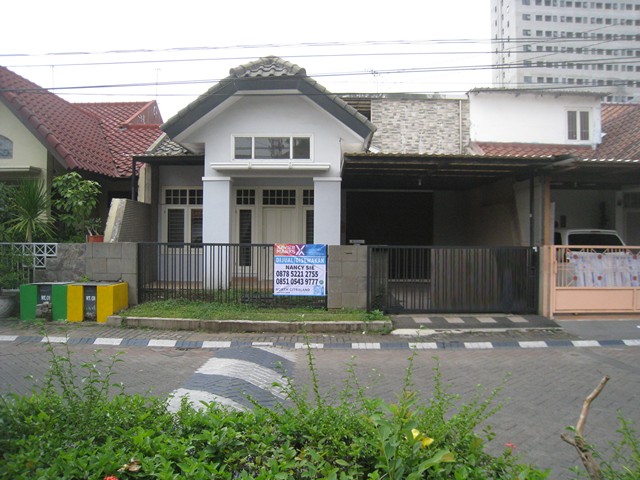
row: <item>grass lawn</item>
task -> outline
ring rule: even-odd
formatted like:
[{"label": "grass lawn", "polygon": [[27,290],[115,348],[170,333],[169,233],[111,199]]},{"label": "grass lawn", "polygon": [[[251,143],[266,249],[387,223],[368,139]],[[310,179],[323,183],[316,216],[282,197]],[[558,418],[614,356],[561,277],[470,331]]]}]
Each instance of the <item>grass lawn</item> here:
[{"label": "grass lawn", "polygon": [[380,311],[368,312],[361,310],[326,310],[310,308],[261,308],[244,305],[215,303],[180,300],[168,300],[166,301],[148,302],[134,306],[122,312],[121,316],[130,317],[184,318],[189,319],[274,321],[300,322],[307,321],[361,321],[384,320],[385,316]]}]

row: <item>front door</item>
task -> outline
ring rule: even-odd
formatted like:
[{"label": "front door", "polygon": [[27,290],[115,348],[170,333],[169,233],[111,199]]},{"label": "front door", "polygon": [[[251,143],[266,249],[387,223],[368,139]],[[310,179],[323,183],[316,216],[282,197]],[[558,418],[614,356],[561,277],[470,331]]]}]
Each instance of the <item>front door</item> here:
[{"label": "front door", "polygon": [[262,239],[263,243],[271,244],[278,243],[302,243],[300,236],[301,230],[298,224],[297,208],[286,207],[270,206],[268,207],[263,207],[262,224]]}]

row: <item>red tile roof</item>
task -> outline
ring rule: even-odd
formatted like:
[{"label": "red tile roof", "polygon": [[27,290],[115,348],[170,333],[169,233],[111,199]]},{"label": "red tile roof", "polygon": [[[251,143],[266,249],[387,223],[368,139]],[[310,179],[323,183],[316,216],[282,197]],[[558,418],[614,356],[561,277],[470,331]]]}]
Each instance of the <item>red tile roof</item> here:
[{"label": "red tile roof", "polygon": [[[73,104],[27,80],[4,67],[0,67],[0,99],[33,134],[43,143],[56,159],[71,170],[80,170],[110,177],[121,178],[131,176],[131,156],[144,153],[162,133],[158,127],[162,122],[155,101],[146,103],[137,102],[110,104]],[[153,122],[151,125],[142,124],[143,120]]]},{"label": "red tile roof", "polygon": [[93,103],[78,103],[74,105],[100,119],[102,128],[116,169],[119,177],[129,177],[131,173],[131,155],[140,155],[146,152],[163,133],[159,127],[162,121],[156,102]]},{"label": "red tile roof", "polygon": [[605,135],[601,143],[590,158],[597,159],[640,160],[640,104],[603,104],[602,109],[602,130]]}]

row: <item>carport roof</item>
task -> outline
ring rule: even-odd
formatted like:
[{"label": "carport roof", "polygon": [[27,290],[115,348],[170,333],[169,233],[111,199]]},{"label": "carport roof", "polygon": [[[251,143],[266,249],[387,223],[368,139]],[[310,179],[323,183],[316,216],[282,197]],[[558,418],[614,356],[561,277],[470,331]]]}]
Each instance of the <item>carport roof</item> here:
[{"label": "carport roof", "polygon": [[547,176],[555,188],[621,188],[628,185],[640,185],[640,161],[598,161],[577,159],[569,155],[534,157],[505,157],[480,155],[424,155],[356,153],[345,155],[342,174],[344,189],[400,189],[429,190],[464,190],[490,184],[501,179],[510,178],[517,180],[523,180],[536,176]]}]

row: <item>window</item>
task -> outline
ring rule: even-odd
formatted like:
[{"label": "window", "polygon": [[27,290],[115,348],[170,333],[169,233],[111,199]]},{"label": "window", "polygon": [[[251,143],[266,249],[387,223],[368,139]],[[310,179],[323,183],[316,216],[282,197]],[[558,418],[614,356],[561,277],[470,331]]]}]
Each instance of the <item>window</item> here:
[{"label": "window", "polygon": [[567,111],[568,140],[575,140],[586,141],[590,139],[589,112],[587,111]]},{"label": "window", "polygon": [[203,197],[201,188],[166,188],[164,196],[164,201],[166,212],[166,241],[170,243],[203,243],[203,216],[202,211]]},{"label": "window", "polygon": [[268,205],[272,206],[276,205],[287,206],[296,206],[296,190],[285,190],[277,189],[279,190],[264,189],[263,192],[263,205]]},{"label": "window", "polygon": [[240,160],[247,159],[276,160],[307,160],[311,159],[311,136],[260,136],[250,137],[238,136],[234,138],[234,159]]},{"label": "window", "polygon": [[8,138],[0,135],[0,159],[9,159],[13,158],[13,142]]}]

